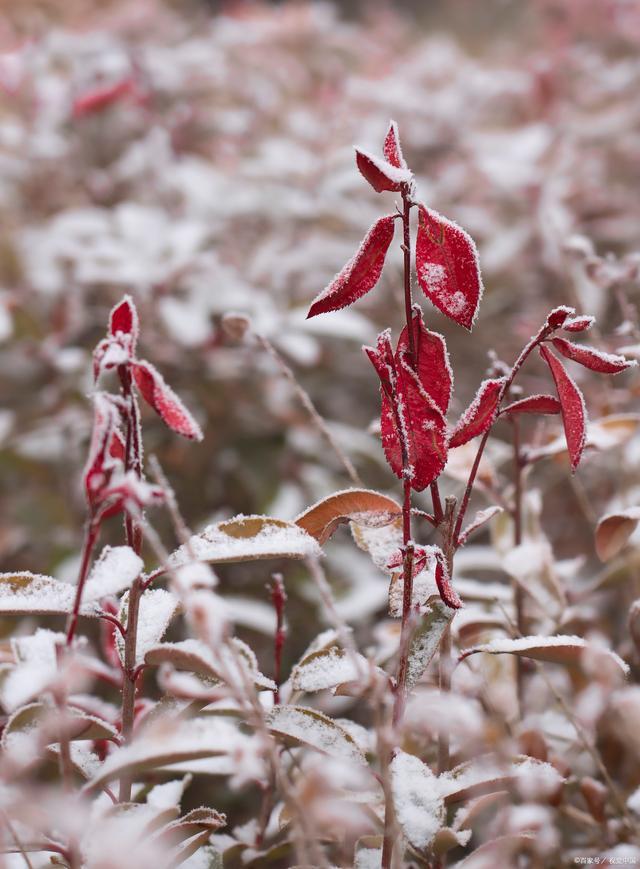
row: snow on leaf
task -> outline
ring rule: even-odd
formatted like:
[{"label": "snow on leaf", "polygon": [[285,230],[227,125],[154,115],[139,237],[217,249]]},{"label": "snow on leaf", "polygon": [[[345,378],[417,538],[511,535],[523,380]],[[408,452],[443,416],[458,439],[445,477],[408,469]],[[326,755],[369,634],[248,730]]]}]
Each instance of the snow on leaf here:
[{"label": "snow on leaf", "polygon": [[483,380],[473,401],[461,416],[452,433],[449,443],[450,449],[463,445],[475,437],[485,433],[491,426],[495,418],[499,403],[502,397],[505,380],[504,378]]},{"label": "snow on leaf", "polygon": [[141,732],[130,745],[119,747],[108,756],[98,774],[91,782],[92,788],[96,788],[125,773],[138,775],[167,765],[232,753],[235,747],[243,738],[231,721],[217,715],[181,720],[159,718]]},{"label": "snow on leaf", "polygon": [[130,349],[132,353],[135,348],[139,333],[139,319],[136,307],[130,295],[125,296],[110,312],[109,323],[109,334],[114,337],[119,333],[130,336]]},{"label": "snow on leaf", "polygon": [[415,686],[430,663],[439,647],[441,639],[454,614],[454,610],[437,598],[433,598],[429,604],[429,608],[425,613],[420,615],[418,623],[414,630],[410,640],[406,679],[407,690],[411,690]]},{"label": "snow on leaf", "polygon": [[473,519],[469,524],[462,532],[459,538],[459,545],[464,545],[468,539],[475,531],[480,529],[496,515],[503,512],[503,507],[495,505],[477,512]]},{"label": "snow on leaf", "polygon": [[386,161],[393,166],[400,169],[407,169],[407,165],[402,153],[399,134],[398,127],[395,121],[391,120],[387,134],[383,146],[383,154]]},{"label": "snow on leaf", "polygon": [[330,538],[339,525],[351,521],[361,526],[374,527],[381,527],[394,521],[402,513],[402,509],[396,501],[373,490],[357,489],[349,489],[329,496],[306,510],[295,519],[295,524],[312,536],[322,545]]},{"label": "snow on leaf", "polygon": [[413,176],[407,168],[398,166],[369,152],[356,148],[355,149],[357,166],[362,175],[377,192],[382,192],[386,191],[397,192],[401,190],[403,184],[409,184]]},{"label": "snow on leaf", "polygon": [[432,210],[420,204],[416,252],[416,270],[419,284],[427,297],[439,310],[459,324],[470,330],[476,316],[483,289],[479,266],[477,250],[472,238],[456,224]]},{"label": "snow on leaf", "polygon": [[158,414],[169,428],[175,432],[189,439],[199,441],[203,440],[203,434],[198,424],[175,393],[168,385],[160,373],[148,361],[136,361],[132,366],[133,377],[138,388],[147,402]]},{"label": "snow on leaf", "polygon": [[[179,609],[179,600],[171,593],[163,589],[152,589],[147,591],[140,597],[137,632],[136,657],[136,665],[144,663],[147,651],[158,643],[166,631],[172,619]],[[127,591],[122,598],[118,618],[126,629],[128,609],[129,595]],[[119,632],[116,635],[116,645],[121,661],[124,665],[124,640]]]},{"label": "snow on leaf", "polygon": [[204,531],[191,537],[189,541],[171,554],[168,564],[171,569],[198,561],[213,563],[232,563],[266,559],[319,557],[322,553],[315,539],[296,523],[259,515],[245,516],[241,514],[231,519],[208,526]]},{"label": "snow on leaf", "polygon": [[438,788],[438,779],[426,764],[417,757],[398,749],[389,767],[394,810],[401,829],[411,846],[419,850],[427,848],[445,821],[444,802]]},{"label": "snow on leaf", "polygon": [[16,637],[11,638],[11,647],[16,664],[12,667],[3,668],[0,681],[0,701],[5,710],[11,712],[44,692],[58,676],[57,657],[57,649],[65,644],[66,636],[61,633],[39,628],[35,633],[28,636]]},{"label": "snow on leaf", "polygon": [[577,316],[569,319],[564,322],[562,327],[564,331],[572,332],[573,333],[585,331],[591,328],[595,321],[594,316]]},{"label": "snow on leaf", "polygon": [[352,536],[358,547],[369,554],[374,564],[386,573],[390,573],[388,566],[389,561],[394,552],[402,546],[403,539],[402,524],[402,517],[398,517],[393,522],[381,527],[373,527],[352,522],[351,527]]},{"label": "snow on leaf", "polygon": [[557,398],[551,395],[543,394],[536,395],[527,397],[514,402],[503,409],[500,414],[534,413],[551,415],[561,413],[561,405]]},{"label": "snow on leaf", "polygon": [[582,456],[586,440],[586,428],[587,416],[585,403],[581,392],[560,361],[552,353],[548,348],[543,345],[538,350],[550,368],[556,387],[561,406],[565,434],[572,470],[575,472]]},{"label": "snow on leaf", "polygon": [[548,315],[546,322],[547,327],[554,330],[563,327],[566,321],[575,315],[575,309],[571,307],[562,305],[555,308]]},{"label": "snow on leaf", "polygon": [[563,338],[553,338],[552,342],[555,348],[565,357],[580,364],[589,369],[599,373],[610,374],[617,374],[638,364],[636,360],[628,360],[623,356],[607,353],[595,348],[576,344]]},{"label": "snow on leaf", "polygon": [[481,652],[492,654],[501,654],[505,653],[534,659],[539,661],[569,665],[579,663],[585,655],[595,656],[600,655],[605,656],[614,662],[626,676],[629,672],[629,667],[626,662],[611,650],[597,646],[578,636],[564,635],[554,636],[531,636],[516,638],[498,638],[484,644],[468,649],[463,650],[460,655],[460,661],[473,654]]},{"label": "snow on leaf", "polygon": [[292,689],[296,691],[313,692],[334,688],[342,683],[355,682],[365,679],[369,671],[368,661],[361,655],[332,646],[328,649],[316,651],[306,657],[296,665],[291,674]]},{"label": "snow on leaf", "polygon": [[323,291],[316,298],[312,304],[306,319],[325,313],[338,310],[352,304],[371,290],[377,283],[382,272],[387,252],[394,235],[395,221],[394,216],[384,216],[374,223],[360,245],[356,253]]},{"label": "snow on leaf", "polygon": [[445,341],[442,335],[428,330],[424,323],[422,312],[418,306],[414,306],[411,323],[416,357],[414,361],[410,357],[409,331],[405,325],[400,335],[396,352],[396,366],[403,355],[415,369],[423,389],[431,398],[444,415],[448,410],[453,387],[453,374]]},{"label": "snow on leaf", "polygon": [[616,555],[623,549],[631,535],[635,530],[640,520],[640,507],[632,507],[625,510],[618,511],[605,515],[598,523],[595,535],[595,544],[598,557],[603,561],[608,561]]},{"label": "snow on leaf", "polygon": [[[38,728],[41,732],[40,738],[47,744],[60,741],[60,710],[54,705],[41,702],[34,702],[18,708],[8,719],[2,734],[2,748],[6,751],[10,751],[17,735]],[[118,741],[118,730],[109,723],[70,704],[66,708],[64,721],[66,737],[70,740],[95,740],[102,739]]]},{"label": "snow on leaf", "polygon": [[[16,615],[37,614],[67,614],[72,611],[75,594],[75,589],[72,585],[60,582],[52,577],[26,572],[0,574],[0,613]],[[90,604],[84,601],[80,613],[86,616],[98,616],[99,610],[95,603]]]},{"label": "snow on leaf", "polygon": [[445,467],[447,455],[447,444],[446,421],[441,411],[424,389],[418,377],[403,354],[399,356],[396,385],[396,394],[393,400],[383,389],[381,416],[382,444],[389,465],[398,478],[402,480],[404,473],[404,454],[407,460],[407,468],[413,490],[421,491],[437,478]]},{"label": "snow on leaf", "polygon": [[331,756],[360,763],[366,763],[363,753],[349,733],[329,717],[318,711],[307,707],[280,705],[272,709],[266,717],[266,723],[269,730],[288,744],[309,747]]},{"label": "snow on leaf", "polygon": [[85,585],[83,592],[83,604],[111,595],[117,594],[129,587],[134,580],[139,576],[144,566],[141,558],[128,546],[106,546],[93,566]]},{"label": "snow on leaf", "polygon": [[482,794],[502,791],[509,785],[519,786],[531,793],[548,796],[556,793],[565,780],[552,764],[522,755],[507,763],[501,758],[491,755],[485,755],[462,763],[438,777],[438,789],[446,804],[464,801]]}]

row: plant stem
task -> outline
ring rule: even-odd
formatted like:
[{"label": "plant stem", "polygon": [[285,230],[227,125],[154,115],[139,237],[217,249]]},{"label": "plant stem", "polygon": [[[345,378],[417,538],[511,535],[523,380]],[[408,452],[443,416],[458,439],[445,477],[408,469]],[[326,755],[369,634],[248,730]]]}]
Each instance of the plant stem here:
[{"label": "plant stem", "polygon": [[[138,674],[136,668],[137,631],[140,601],[143,591],[141,576],[137,577],[132,584],[129,594],[127,611],[124,664],[124,675],[122,691],[121,731],[124,745],[130,742],[132,736],[135,710],[136,678]],[[132,470],[141,477],[142,459],[137,405],[132,388],[131,374],[127,366],[120,366],[119,371],[123,396],[126,400],[128,408],[125,461],[125,472]],[[142,548],[142,530],[128,511],[125,515],[126,542],[139,556]],[[125,775],[120,779],[119,798],[120,802],[130,801],[132,781],[129,776]]]},{"label": "plant stem", "polygon": [[353,483],[362,488],[363,482],[351,461],[340,446],[321,415],[316,408],[307,392],[298,381],[292,369],[285,361],[269,339],[260,333],[254,332],[256,339],[266,352],[274,359],[283,375],[291,384],[302,405],[308,413],[315,426],[341,463]]},{"label": "plant stem", "polygon": [[[521,451],[520,422],[515,415],[511,420],[513,431],[514,494],[513,514],[514,532],[514,546],[520,546],[522,542],[523,531],[522,527],[523,521],[523,465]],[[524,592],[518,583],[513,581],[514,598],[517,630],[521,635],[525,635],[524,614]],[[524,678],[524,661],[520,656],[516,656],[516,680],[518,704],[522,714]]]},{"label": "plant stem", "polygon": [[76,592],[73,609],[68,621],[66,641],[67,647],[70,647],[73,641],[77,625],[84,586],[88,575],[91,557],[99,536],[100,525],[92,515],[87,524],[83,544],[81,563],[76,588]]},{"label": "plant stem", "polygon": [[[445,555],[449,577],[453,577],[453,565],[456,546],[456,539],[454,532],[456,498],[450,497],[446,499],[442,533],[443,543],[443,550]],[[441,694],[450,691],[451,683],[451,674],[453,669],[452,654],[451,631],[450,625],[447,625],[440,642],[438,664],[439,689]],[[448,730],[440,730],[438,736],[438,774],[448,771],[450,764],[450,742]]]},{"label": "plant stem", "polygon": [[287,599],[282,574],[277,573],[272,575],[271,595],[273,604],[276,614],[276,630],[274,640],[274,654],[275,668],[274,679],[277,687],[274,693],[274,704],[278,705],[280,702],[280,692],[282,661],[282,652],[286,636],[286,629],[284,621],[284,610]]},{"label": "plant stem", "polygon": [[[527,344],[521,352],[502,386],[498,403],[498,412],[503,401],[518,372],[532,351],[545,340],[555,329],[545,323],[538,332]],[[467,483],[455,526],[454,539],[458,540],[471,495],[482,456],[493,426],[490,426],[481,439]]]}]

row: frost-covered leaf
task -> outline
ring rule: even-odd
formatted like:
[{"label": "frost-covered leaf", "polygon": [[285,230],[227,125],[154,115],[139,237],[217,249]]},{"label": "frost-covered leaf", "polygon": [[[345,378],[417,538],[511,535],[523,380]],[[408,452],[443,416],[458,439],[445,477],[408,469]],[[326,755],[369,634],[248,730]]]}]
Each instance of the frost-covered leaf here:
[{"label": "frost-covered leaf", "polygon": [[402,357],[406,358],[409,364],[414,367],[424,391],[430,396],[443,415],[447,413],[453,389],[453,374],[444,337],[438,333],[432,332],[425,326],[421,309],[416,305],[413,309],[411,322],[415,355],[415,359],[411,359],[410,350],[409,334],[406,324],[401,332],[396,351],[396,366]]},{"label": "frost-covered leaf", "polygon": [[482,382],[472,402],[461,416],[452,432],[449,443],[450,448],[462,446],[473,438],[485,433],[490,427],[494,421],[503,392],[505,381],[503,377],[498,379],[488,379]]},{"label": "frost-covered leaf", "polygon": [[360,763],[365,763],[364,755],[351,735],[331,718],[316,710],[306,707],[282,705],[274,707],[268,714],[266,720],[268,729],[287,744],[309,747],[331,756]]},{"label": "frost-covered leaf", "polygon": [[329,539],[339,525],[351,521],[357,525],[377,528],[389,524],[402,514],[402,508],[396,501],[373,490],[357,489],[350,489],[331,495],[309,508],[295,519],[295,523],[322,545]]},{"label": "frost-covered leaf", "polygon": [[631,367],[637,366],[637,360],[629,360],[620,355],[607,353],[596,348],[579,345],[562,338],[553,338],[552,342],[555,348],[565,357],[580,364],[589,369],[603,374],[617,374]]},{"label": "frost-covered leaf", "polygon": [[426,612],[419,616],[419,620],[412,634],[410,641],[407,667],[406,682],[407,690],[411,690],[417,683],[437,652],[443,635],[453,617],[455,611],[437,598],[432,598],[428,603],[429,607]]},{"label": "frost-covered leaf", "polygon": [[197,561],[212,563],[228,563],[267,559],[319,557],[322,553],[315,539],[296,523],[264,516],[246,516],[240,515],[228,520],[208,526],[204,531],[191,537],[189,541],[170,556],[169,567],[174,568]]},{"label": "frost-covered leaf", "polygon": [[517,866],[518,857],[535,849],[536,832],[518,832],[516,833],[509,833],[490,840],[483,843],[473,850],[471,854],[455,865],[461,869],[489,869],[489,867],[508,866]]},{"label": "frost-covered leaf", "polygon": [[398,127],[395,121],[391,120],[389,127],[383,146],[383,154],[386,161],[393,166],[402,169],[406,169],[407,165],[402,153]]},{"label": "frost-covered leaf", "polygon": [[275,690],[275,683],[263,675],[259,670],[256,656],[247,644],[237,638],[232,638],[227,646],[221,644],[215,652],[199,640],[191,638],[175,643],[159,643],[147,649],[144,659],[147,664],[156,666],[166,663],[180,670],[184,670],[216,680],[236,685],[241,681],[243,674],[238,668],[242,667],[245,675],[257,687],[268,690]]},{"label": "frost-covered leaf", "polygon": [[292,672],[291,677],[292,688],[296,691],[313,692],[334,688],[342,683],[357,682],[366,679],[370,668],[368,662],[362,655],[332,646],[327,649],[316,651],[305,657],[296,665]]},{"label": "frost-covered leaf", "polygon": [[464,545],[472,533],[481,528],[493,518],[494,516],[503,512],[503,507],[495,505],[477,512],[473,519],[465,529],[461,533],[459,540],[459,545]]},{"label": "frost-covered leaf", "polygon": [[470,330],[476,316],[483,289],[476,246],[471,237],[456,224],[432,210],[420,204],[416,250],[416,270],[419,284],[427,297],[439,310],[459,324]]},{"label": "frost-covered leaf", "polygon": [[363,240],[357,252],[325,289],[316,297],[309,310],[307,318],[346,307],[350,305],[370,291],[378,283],[383,267],[387,252],[394,235],[395,221],[394,216],[385,216],[375,222]]},{"label": "frost-covered leaf", "polygon": [[438,781],[438,789],[446,804],[465,801],[478,795],[501,791],[510,785],[515,785],[541,796],[549,796],[558,792],[565,780],[552,764],[527,756],[518,756],[508,763],[498,757],[487,755],[465,762],[439,776]]},{"label": "frost-covered leaf", "polygon": [[402,167],[362,150],[355,148],[357,166],[363,176],[377,192],[389,191],[394,192],[400,191],[403,184],[408,184],[412,178],[412,174],[406,167]]},{"label": "frost-covered leaf", "polygon": [[622,510],[605,515],[598,523],[595,535],[595,543],[597,554],[602,561],[608,561],[620,552],[624,547],[640,521],[640,507],[632,507],[625,510]]},{"label": "frost-covered leaf", "polygon": [[509,414],[532,413],[553,415],[561,413],[561,406],[559,400],[553,396],[544,394],[540,394],[518,400],[509,405],[502,410],[500,414]]},{"label": "frost-covered leaf", "polygon": [[[178,598],[171,593],[163,589],[151,589],[143,593],[140,599],[137,629],[136,658],[136,665],[144,663],[147,652],[160,641],[180,605]],[[126,628],[128,621],[129,592],[122,596],[118,618]],[[118,631],[115,636],[118,653],[121,661],[124,666],[125,644],[124,639]]]},{"label": "frost-covered leaf", "polygon": [[438,779],[427,765],[418,758],[398,749],[389,767],[394,810],[399,825],[410,845],[420,851],[428,847],[445,822],[444,802],[438,787]]},{"label": "frost-covered leaf", "polygon": [[594,657],[599,656],[605,656],[615,663],[626,676],[629,672],[629,665],[613,651],[597,646],[578,636],[565,635],[548,636],[530,636],[518,638],[498,638],[470,649],[463,650],[460,655],[461,660],[473,654],[484,652],[491,654],[499,654],[506,653],[546,662],[562,664],[570,664],[579,663],[585,655]]},{"label": "frost-covered leaf", "polygon": [[395,404],[383,391],[381,416],[382,444],[390,467],[399,479],[403,479],[403,450],[407,454],[409,474],[414,491],[422,491],[440,475],[446,463],[447,453],[447,441],[446,422],[443,414],[423,388],[418,375],[412,370],[405,357],[401,357],[397,379],[397,400]]},{"label": "frost-covered leaf", "polygon": [[[18,708],[8,719],[2,734],[2,748],[6,751],[10,751],[22,734],[38,727],[46,733],[45,743],[58,742],[60,738],[60,710],[54,705],[41,702],[35,702]],[[68,740],[118,740],[120,734],[113,725],[69,703],[65,711],[65,732]]]},{"label": "frost-covered leaf", "polygon": [[574,473],[580,461],[586,442],[586,426],[587,416],[585,403],[581,392],[562,364],[551,352],[548,348],[543,345],[539,349],[541,355],[550,368],[556,387],[561,406],[565,435],[572,469]]},{"label": "frost-covered leaf", "polygon": [[392,573],[388,566],[389,561],[393,554],[401,547],[403,542],[402,517],[400,516],[392,522],[380,527],[372,527],[351,522],[351,532],[358,547],[369,554],[374,564],[386,573]]},{"label": "frost-covered leaf", "polygon": [[108,756],[98,774],[90,783],[93,788],[100,787],[112,779],[124,774],[135,775],[173,764],[183,764],[188,761],[205,758],[211,758],[233,752],[235,747],[243,737],[230,720],[216,715],[185,720],[159,718],[139,733],[131,744],[117,748]]},{"label": "frost-covered leaf", "polygon": [[595,317],[586,315],[588,316],[579,316],[573,317],[565,321],[562,326],[563,330],[574,333],[589,330],[595,321]]},{"label": "frost-covered leaf", "polygon": [[147,361],[136,361],[132,366],[133,377],[137,387],[146,401],[158,414],[169,428],[175,432],[189,439],[199,441],[203,440],[203,434],[198,424],[179,398],[164,380],[161,374]]},{"label": "frost-covered leaf", "polygon": [[84,605],[107,596],[118,594],[129,587],[142,571],[144,565],[142,560],[130,546],[106,546],[92,568],[85,585],[82,598]]},{"label": "frost-covered leaf", "polygon": [[[0,574],[0,614],[23,615],[67,614],[72,611],[75,594],[75,589],[72,585],[58,581],[52,577],[26,572]],[[99,609],[95,603],[88,604],[84,602],[81,608],[81,615],[97,617]]]},{"label": "frost-covered leaf", "polygon": [[109,320],[109,332],[111,336],[115,337],[120,333],[123,335],[130,336],[130,349],[133,353],[139,334],[139,319],[136,307],[131,296],[125,295],[123,299],[111,310]]}]

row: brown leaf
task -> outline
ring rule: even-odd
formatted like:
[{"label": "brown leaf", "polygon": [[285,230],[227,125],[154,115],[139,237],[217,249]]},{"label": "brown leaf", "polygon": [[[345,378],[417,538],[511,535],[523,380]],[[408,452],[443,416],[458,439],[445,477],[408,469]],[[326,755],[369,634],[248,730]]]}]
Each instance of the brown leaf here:
[{"label": "brown leaf", "polygon": [[392,499],[373,490],[351,489],[333,494],[314,505],[297,517],[294,523],[317,540],[322,545],[330,538],[339,525],[350,521],[366,527],[380,527],[392,523],[402,512],[400,505]]},{"label": "brown leaf", "polygon": [[633,507],[624,511],[608,514],[601,519],[596,529],[595,540],[596,551],[601,561],[608,561],[621,551],[636,528],[640,518],[640,507]]}]

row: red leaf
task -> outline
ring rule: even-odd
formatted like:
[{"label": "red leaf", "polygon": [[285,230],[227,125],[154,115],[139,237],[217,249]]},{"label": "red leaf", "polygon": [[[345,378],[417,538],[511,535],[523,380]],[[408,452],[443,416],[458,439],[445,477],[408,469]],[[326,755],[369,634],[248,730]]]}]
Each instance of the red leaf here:
[{"label": "red leaf", "polygon": [[575,314],[575,309],[567,306],[559,306],[550,312],[547,318],[546,325],[552,329],[557,329],[564,326],[565,322]]},{"label": "red leaf", "polygon": [[178,397],[165,381],[160,373],[149,363],[145,361],[132,363],[132,371],[135,382],[143,397],[173,431],[187,438],[200,441],[203,437],[200,427]]},{"label": "red leaf", "polygon": [[436,549],[436,559],[435,580],[441,597],[444,603],[451,608],[458,609],[463,606],[462,600],[452,586],[444,555],[441,550]]},{"label": "red leaf", "polygon": [[407,165],[402,153],[397,125],[392,119],[384,142],[383,151],[384,157],[388,163],[395,167],[402,169],[406,169]]},{"label": "red leaf", "polygon": [[377,192],[389,191],[396,192],[400,191],[403,184],[408,184],[412,177],[411,172],[405,168],[401,168],[374,155],[356,148],[356,162],[359,170],[363,176]]},{"label": "red leaf", "polygon": [[353,258],[349,261],[323,292],[315,299],[308,313],[307,318],[323,313],[340,309],[353,303],[371,290],[379,280],[389,246],[394,234],[395,220],[393,216],[386,216],[377,220],[370,229]]},{"label": "red leaf", "polygon": [[580,364],[589,369],[600,373],[615,374],[637,365],[636,360],[628,360],[622,356],[606,353],[591,347],[581,346],[562,338],[553,338],[553,346],[565,357]]},{"label": "red leaf", "polygon": [[379,334],[376,348],[364,346],[363,349],[374,366],[379,377],[383,389],[390,393],[393,391],[395,384],[395,364],[393,351],[391,343],[391,334],[389,328]]},{"label": "red leaf", "polygon": [[561,406],[559,400],[553,396],[540,394],[521,399],[511,404],[505,408],[501,413],[506,414],[528,413],[549,414],[557,414],[561,412]]},{"label": "red leaf", "polygon": [[112,310],[110,314],[109,327],[109,332],[113,337],[120,333],[127,335],[131,335],[134,346],[137,340],[139,331],[139,320],[137,310],[132,298],[127,294]]},{"label": "red leaf", "polygon": [[548,365],[553,376],[561,406],[566,440],[572,468],[574,472],[580,462],[586,439],[586,409],[582,393],[564,368],[562,364],[545,345],[541,345],[539,349],[541,355]]},{"label": "red leaf", "polygon": [[416,266],[418,281],[427,298],[447,316],[471,331],[483,290],[476,247],[471,237],[456,224],[420,204],[418,231],[416,245]]},{"label": "red leaf", "polygon": [[85,92],[74,99],[72,110],[74,118],[78,118],[102,111],[126,96],[135,91],[135,83],[130,77],[115,83],[102,86]]},{"label": "red leaf", "polygon": [[589,329],[595,321],[594,316],[577,316],[579,317],[574,317],[565,321],[563,325],[563,330],[571,332],[581,332]]},{"label": "red leaf", "polygon": [[452,433],[449,444],[451,448],[461,446],[473,438],[486,432],[493,423],[502,396],[505,378],[489,379],[482,382],[473,401],[461,416]]},{"label": "red leaf", "polygon": [[414,306],[412,318],[412,327],[416,357],[414,366],[410,356],[409,334],[406,325],[402,331],[398,343],[397,354],[404,354],[407,360],[415,369],[423,389],[433,400],[442,413],[446,415],[450,402],[453,384],[453,376],[445,340],[440,334],[428,330],[424,323],[422,313],[418,306]]},{"label": "red leaf", "polygon": [[121,457],[111,452],[111,448],[115,438],[119,436],[117,429],[119,414],[117,409],[107,394],[101,392],[94,394],[94,416],[91,440],[88,457],[83,474],[83,480],[86,497],[89,504],[94,505],[98,503],[110,480],[114,467],[114,460]]},{"label": "red leaf", "polygon": [[381,421],[383,450],[391,467],[398,478],[403,479],[403,450],[406,454],[412,489],[421,491],[437,478],[445,467],[447,455],[446,424],[443,414],[423,388],[417,376],[401,355],[397,364],[396,388],[393,400],[383,391]]}]

